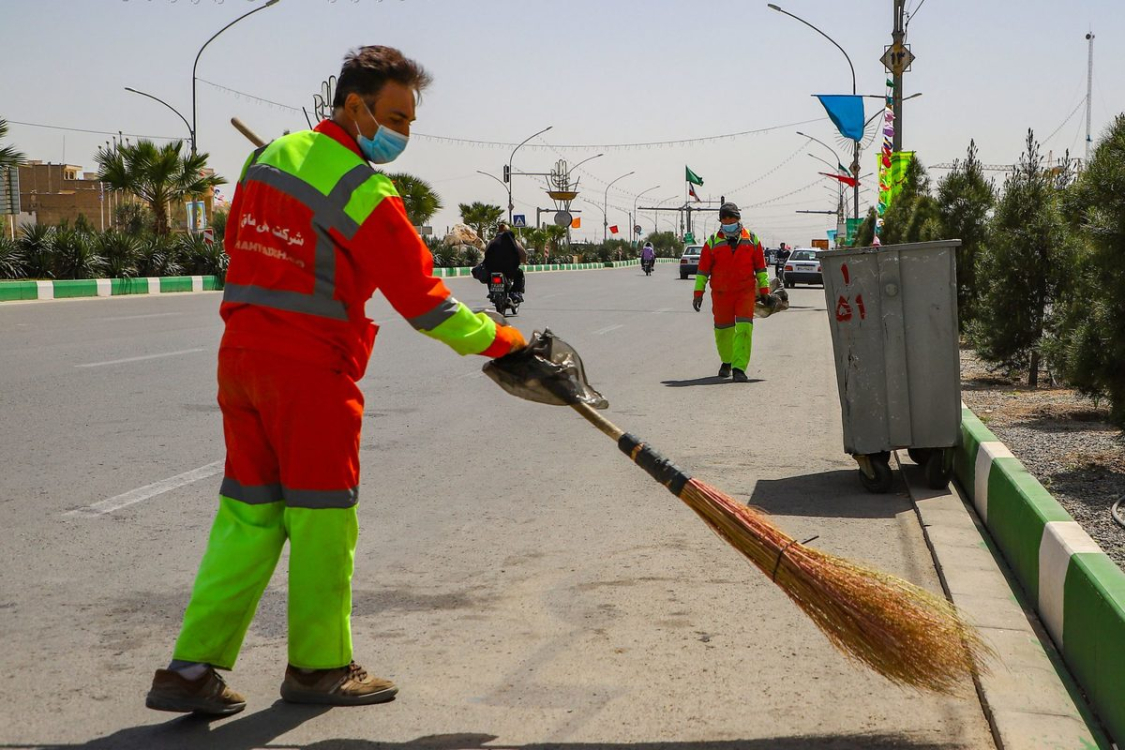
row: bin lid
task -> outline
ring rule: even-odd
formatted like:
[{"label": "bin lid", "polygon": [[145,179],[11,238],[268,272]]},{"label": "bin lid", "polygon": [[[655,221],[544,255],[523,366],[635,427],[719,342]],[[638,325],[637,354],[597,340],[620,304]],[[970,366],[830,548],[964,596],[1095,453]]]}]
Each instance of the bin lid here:
[{"label": "bin lid", "polygon": [[866,254],[875,254],[892,250],[896,251],[935,248],[959,247],[963,242],[959,239],[951,239],[926,242],[851,248],[827,251],[820,251],[819,258],[831,258],[841,256],[850,256]]}]

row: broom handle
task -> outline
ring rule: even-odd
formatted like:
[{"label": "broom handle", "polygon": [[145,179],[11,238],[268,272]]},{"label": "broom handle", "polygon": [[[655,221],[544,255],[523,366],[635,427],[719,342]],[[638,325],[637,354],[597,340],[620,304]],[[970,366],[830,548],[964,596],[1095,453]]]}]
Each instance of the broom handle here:
[{"label": "broom handle", "polygon": [[585,403],[580,402],[571,404],[572,408],[607,436],[617,442],[626,432],[618,427],[600,414],[597,410]]},{"label": "broom handle", "polygon": [[237,117],[231,117],[231,124],[241,133],[256,146],[259,147],[265,146],[266,142],[257,135]]},{"label": "broom handle", "polygon": [[687,474],[669,460],[635,436],[626,432],[604,417],[592,407],[587,404],[579,402],[570,404],[573,409],[602,432],[616,442],[620,451],[658,482],[678,497],[690,478]]}]

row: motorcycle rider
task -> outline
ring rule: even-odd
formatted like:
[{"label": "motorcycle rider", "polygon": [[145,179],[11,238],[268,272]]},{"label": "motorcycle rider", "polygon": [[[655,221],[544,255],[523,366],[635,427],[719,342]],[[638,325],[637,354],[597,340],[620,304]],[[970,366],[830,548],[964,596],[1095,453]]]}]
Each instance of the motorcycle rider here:
[{"label": "motorcycle rider", "polygon": [[734,203],[726,202],[719,208],[720,231],[710,237],[704,245],[699,261],[693,298],[693,309],[700,312],[705,288],[710,280],[715,340],[721,362],[719,377],[733,376],[735,382],[747,382],[746,369],[750,360],[753,330],[753,318],[756,299],[768,300],[769,285],[762,245],[756,236],[744,228],[740,220],[740,211]]},{"label": "motorcycle rider", "polygon": [[655,259],[655,251],[651,241],[647,241],[643,247],[641,253],[641,259],[642,267],[647,271],[652,269]]},{"label": "motorcycle rider", "polygon": [[525,289],[525,275],[519,264],[527,262],[527,252],[518,241],[506,222],[500,222],[497,227],[497,233],[486,248],[483,262],[486,270],[490,273],[496,272],[504,274],[512,283],[512,297],[517,302],[522,302]]}]

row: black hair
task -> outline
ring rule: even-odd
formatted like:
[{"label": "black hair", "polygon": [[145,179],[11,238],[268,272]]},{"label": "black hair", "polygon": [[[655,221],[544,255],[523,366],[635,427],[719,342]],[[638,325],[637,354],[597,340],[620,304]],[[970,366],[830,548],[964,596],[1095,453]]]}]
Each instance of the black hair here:
[{"label": "black hair", "polygon": [[333,105],[334,109],[342,107],[348,95],[353,92],[363,96],[373,96],[379,93],[388,80],[413,88],[420,93],[432,83],[432,77],[421,65],[406,57],[396,48],[375,45],[353,49],[345,56],[344,63],[337,81]]}]

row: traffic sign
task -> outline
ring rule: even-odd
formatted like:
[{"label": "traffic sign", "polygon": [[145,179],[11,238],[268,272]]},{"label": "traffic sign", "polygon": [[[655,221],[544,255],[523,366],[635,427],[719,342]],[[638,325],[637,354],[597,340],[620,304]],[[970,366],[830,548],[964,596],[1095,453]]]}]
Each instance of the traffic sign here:
[{"label": "traffic sign", "polygon": [[517,228],[526,228],[527,225],[526,220],[526,215],[518,214],[513,215],[513,226]]},{"label": "traffic sign", "polygon": [[915,59],[915,55],[910,51],[909,46],[896,42],[895,44],[885,47],[885,51],[880,60],[884,65],[886,69],[897,75],[899,75],[908,70]]},{"label": "traffic sign", "polygon": [[557,226],[564,227],[571,227],[573,220],[573,215],[568,211],[558,211],[554,217],[554,222]]},{"label": "traffic sign", "polygon": [[643,230],[641,225],[639,224],[638,224],[634,226],[634,233],[638,236],[642,234]]},{"label": "traffic sign", "polygon": [[21,212],[18,170],[15,166],[0,170],[0,214],[6,214],[15,215]]}]

